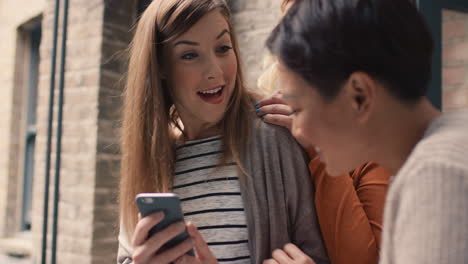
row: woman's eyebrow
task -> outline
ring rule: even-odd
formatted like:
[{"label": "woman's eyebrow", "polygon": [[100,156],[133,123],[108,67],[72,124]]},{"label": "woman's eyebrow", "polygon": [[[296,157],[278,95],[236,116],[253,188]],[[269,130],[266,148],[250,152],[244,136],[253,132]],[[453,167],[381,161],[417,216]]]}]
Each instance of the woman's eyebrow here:
[{"label": "woman's eyebrow", "polygon": [[[186,40],[179,40],[181,41],[177,41],[173,46],[175,47],[175,46],[183,44],[195,46],[199,46],[200,44],[200,43],[192,41]],[[226,29],[225,29],[215,38],[218,39],[220,38],[225,34],[230,32]]]},{"label": "woman's eyebrow", "polygon": [[197,42],[190,41],[186,40],[182,40],[177,42],[174,44],[174,47],[178,45],[184,44],[189,45],[197,46],[201,45]]},{"label": "woman's eyebrow", "polygon": [[225,29],[215,38],[217,39],[221,38],[225,33],[229,33],[230,32],[226,29]]}]

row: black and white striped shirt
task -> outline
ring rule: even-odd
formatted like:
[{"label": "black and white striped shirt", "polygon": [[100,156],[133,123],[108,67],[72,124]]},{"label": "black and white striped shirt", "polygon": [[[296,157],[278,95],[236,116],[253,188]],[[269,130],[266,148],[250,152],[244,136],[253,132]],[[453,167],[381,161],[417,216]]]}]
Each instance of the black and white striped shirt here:
[{"label": "black and white striped shirt", "polygon": [[248,233],[245,214],[239,185],[237,165],[228,162],[225,166],[218,167],[222,155],[222,136],[216,136],[200,140],[190,141],[177,147],[176,154],[176,164],[173,190],[180,198],[185,220],[193,222],[198,228],[213,253],[220,263],[250,263],[250,253],[248,247]]}]

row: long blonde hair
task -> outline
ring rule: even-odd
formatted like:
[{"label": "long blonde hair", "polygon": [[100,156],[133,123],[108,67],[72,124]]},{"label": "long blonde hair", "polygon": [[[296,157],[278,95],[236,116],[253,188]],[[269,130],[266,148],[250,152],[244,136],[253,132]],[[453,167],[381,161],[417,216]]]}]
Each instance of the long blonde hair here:
[{"label": "long blonde hair", "polygon": [[176,131],[183,132],[171,96],[169,89],[161,79],[160,68],[162,64],[162,50],[165,44],[187,31],[202,17],[213,10],[219,10],[229,25],[231,41],[238,61],[236,84],[224,117],[220,124],[223,133],[224,159],[220,165],[226,162],[227,157],[231,157],[240,165],[240,154],[244,149],[251,125],[250,118],[254,102],[251,93],[246,90],[240,66],[238,44],[230,19],[231,15],[226,3],[222,0],[158,0],[151,3],[141,17],[130,47],[130,55],[127,79],[124,95],[123,120],[121,138],[121,149],[122,155],[120,189],[119,199],[121,220],[128,235],[132,234],[136,225],[138,212],[134,201],[136,194],[144,192],[166,192],[171,190],[174,172]]}]

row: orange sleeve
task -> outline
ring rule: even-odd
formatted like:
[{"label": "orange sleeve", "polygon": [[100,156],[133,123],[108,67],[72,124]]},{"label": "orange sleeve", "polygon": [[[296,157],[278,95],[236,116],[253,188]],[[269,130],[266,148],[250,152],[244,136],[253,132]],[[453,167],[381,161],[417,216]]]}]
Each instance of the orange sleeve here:
[{"label": "orange sleeve", "polygon": [[309,167],[316,190],[315,201],[318,218],[326,247],[332,264],[356,263],[365,264],[371,264],[378,263],[381,235],[384,203],[390,174],[387,170],[372,163],[365,164],[350,174],[334,177],[327,175],[324,164],[316,157],[310,162]]}]

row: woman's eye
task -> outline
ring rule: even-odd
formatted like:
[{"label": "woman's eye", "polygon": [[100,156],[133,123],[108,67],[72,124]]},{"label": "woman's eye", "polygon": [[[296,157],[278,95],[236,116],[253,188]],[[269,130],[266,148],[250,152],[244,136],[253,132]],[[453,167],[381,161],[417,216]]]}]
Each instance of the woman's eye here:
[{"label": "woman's eye", "polygon": [[218,47],[218,52],[223,53],[225,53],[232,49],[232,47],[227,45],[225,45],[221,46],[219,49]]},{"label": "woman's eye", "polygon": [[197,55],[199,54],[193,53],[187,53],[183,55],[180,57],[184,60],[191,60],[199,56]]}]

